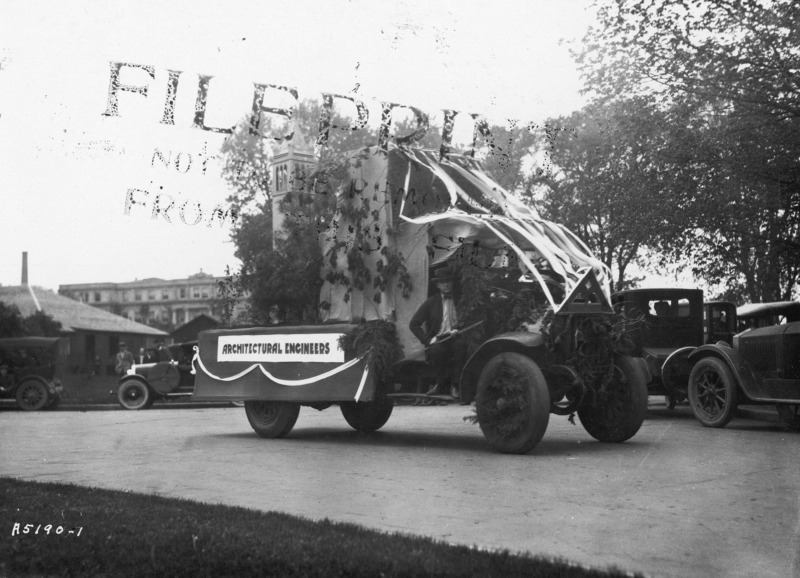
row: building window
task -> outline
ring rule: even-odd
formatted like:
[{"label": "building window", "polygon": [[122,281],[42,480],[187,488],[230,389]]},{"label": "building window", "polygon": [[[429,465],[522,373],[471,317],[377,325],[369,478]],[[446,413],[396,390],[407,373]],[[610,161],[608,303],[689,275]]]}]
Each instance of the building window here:
[{"label": "building window", "polygon": [[135,301],[142,301],[142,293],[139,291],[135,291],[134,298]]},{"label": "building window", "polygon": [[101,300],[101,293],[99,292],[94,292],[94,301],[96,302],[100,302]]},{"label": "building window", "polygon": [[148,292],[148,301],[155,301],[156,299],[156,295],[155,291],[152,290]]},{"label": "building window", "polygon": [[202,292],[202,296],[204,299],[208,299],[209,297],[209,288],[207,287],[203,287]]},{"label": "building window", "polygon": [[164,289],[163,291],[162,289],[162,300],[168,300],[170,299],[170,295],[168,290]]},{"label": "building window", "polygon": [[185,299],[186,297],[186,288],[182,287],[180,290],[179,294],[181,299]]},{"label": "building window", "polygon": [[127,302],[128,300],[128,294],[126,291],[122,291],[121,294],[121,298],[122,302]]},{"label": "building window", "polygon": [[201,291],[200,287],[194,287],[192,291],[192,294],[194,298],[200,298],[201,296]]}]

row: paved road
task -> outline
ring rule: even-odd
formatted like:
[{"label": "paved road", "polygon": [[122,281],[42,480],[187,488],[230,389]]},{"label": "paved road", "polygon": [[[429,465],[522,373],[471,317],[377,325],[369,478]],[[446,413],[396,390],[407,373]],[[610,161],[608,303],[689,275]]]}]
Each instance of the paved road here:
[{"label": "paved road", "polygon": [[40,481],[60,481],[286,512],[314,519],[330,518],[384,530],[425,535],[454,543],[564,557],[578,563],[602,568],[612,565],[653,576],[800,576],[800,435],[783,431],[777,423],[737,418],[724,430],[703,429],[683,406],[670,413],[653,399],[650,416],[637,436],[625,444],[599,444],[565,418],[553,416],[543,442],[528,456],[505,456],[491,452],[477,427],[461,419],[472,411],[467,407],[399,407],[381,433],[364,436],[349,429],[336,407],[320,412],[303,407],[295,430],[284,440],[263,440],[254,435],[241,408],[87,412],[0,412],[0,475]]}]

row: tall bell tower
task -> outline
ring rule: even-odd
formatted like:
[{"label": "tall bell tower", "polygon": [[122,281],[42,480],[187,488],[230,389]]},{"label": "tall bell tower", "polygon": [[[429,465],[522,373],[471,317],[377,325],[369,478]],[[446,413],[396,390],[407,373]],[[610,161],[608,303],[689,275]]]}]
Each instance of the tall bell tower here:
[{"label": "tall bell tower", "polygon": [[273,148],[272,172],[271,176],[273,185],[272,198],[272,212],[273,238],[281,229],[285,216],[280,210],[280,203],[289,192],[303,190],[307,183],[308,177],[314,169],[316,164],[316,158],[313,145],[309,145],[296,123],[294,123],[293,138],[284,140]]}]

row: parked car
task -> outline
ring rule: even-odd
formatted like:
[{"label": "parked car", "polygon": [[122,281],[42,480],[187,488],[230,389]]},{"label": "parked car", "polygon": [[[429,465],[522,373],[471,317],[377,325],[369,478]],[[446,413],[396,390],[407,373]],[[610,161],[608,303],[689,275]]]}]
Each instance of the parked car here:
[{"label": "parked car", "polygon": [[676,403],[687,399],[688,382],[692,367],[688,356],[699,346],[720,341],[730,343],[736,331],[736,305],[726,301],[703,302],[703,290],[676,288],[651,288],[626,290],[614,293],[612,299],[616,312],[622,315],[630,327],[628,334],[634,345],[633,355],[645,359],[650,375],[648,390],[649,395],[665,395],[670,410]]},{"label": "parked car", "polygon": [[0,397],[15,400],[18,407],[27,411],[34,411],[54,407],[58,403],[63,392],[60,380],[55,378],[55,362],[58,350],[59,338],[41,337],[0,338]]},{"label": "parked car", "polygon": [[155,363],[135,364],[125,375],[120,378],[117,393],[118,400],[124,409],[137,410],[150,408],[156,399],[188,398],[194,392],[194,377],[191,362],[197,341],[168,346],[173,360]]},{"label": "parked car", "polygon": [[[755,319],[754,327],[734,336],[731,345],[722,342],[704,345],[691,352],[688,358],[693,365],[689,381],[688,396],[694,415],[705,427],[725,427],[733,416],[739,403],[775,405],[783,422],[791,429],[800,432],[800,319],[792,321],[800,308],[788,307],[786,303],[745,305],[739,310],[748,322]],[[763,326],[762,321],[781,318],[788,322]]]},{"label": "parked car", "polygon": [[800,321],[800,302],[790,301],[748,304],[742,306],[737,309],[738,323],[738,330],[743,331],[750,329],[772,326],[784,323]]}]

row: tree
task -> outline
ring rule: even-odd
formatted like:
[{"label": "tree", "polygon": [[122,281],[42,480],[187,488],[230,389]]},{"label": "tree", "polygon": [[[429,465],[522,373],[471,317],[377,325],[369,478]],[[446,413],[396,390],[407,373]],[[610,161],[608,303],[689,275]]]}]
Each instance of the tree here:
[{"label": "tree", "polygon": [[662,191],[663,170],[657,161],[663,120],[649,102],[641,97],[627,101],[590,105],[568,117],[548,121],[562,128],[553,137],[550,154],[553,169],[528,176],[524,181],[524,193],[544,217],[563,224],[583,239],[599,259],[615,273],[615,289],[619,290],[627,286],[626,273],[643,248],[653,246],[667,229],[661,217],[660,195]]},{"label": "tree", "polygon": [[57,337],[61,335],[62,329],[62,324],[51,316],[43,311],[36,311],[24,319],[23,323],[25,335],[34,336]]},{"label": "tree", "polygon": [[588,87],[602,104],[641,95],[658,105],[671,129],[666,144],[658,150],[665,177],[662,205],[673,210],[663,213],[673,235],[662,235],[662,249],[675,260],[691,258],[695,274],[754,301],[788,299],[797,291],[800,259],[800,79],[800,4],[787,0],[763,1],[756,0],[693,2],[658,0],[647,4],[632,0],[605,0],[598,11],[598,25],[588,33],[578,59]]},{"label": "tree", "polygon": [[[237,257],[243,262],[239,271],[229,275],[221,287],[220,298],[230,301],[235,295],[248,294],[251,322],[259,324],[269,323],[271,308],[280,308],[280,318],[295,322],[312,322],[316,320],[323,258],[318,236],[329,228],[335,207],[335,182],[341,175],[341,166],[348,153],[378,142],[377,131],[351,131],[331,130],[328,145],[322,148],[315,171],[305,179],[305,188],[288,194],[282,202],[281,211],[289,217],[283,220],[283,229],[273,236],[270,167],[273,146],[269,139],[250,134],[248,120],[239,125],[223,147],[223,175],[233,191],[228,201],[240,217],[232,232]],[[305,101],[300,104],[294,126],[308,138],[317,134],[321,108],[317,101]],[[403,135],[412,133],[416,127],[416,122],[402,119],[395,126],[394,133]],[[431,128],[416,146],[431,146],[437,145],[436,128]],[[331,183],[324,192],[312,190],[316,178]],[[331,122],[338,126],[350,126],[350,120],[334,115]],[[271,131],[271,124],[266,119],[261,131]],[[363,132],[369,135],[365,143]]]},{"label": "tree", "polygon": [[23,317],[18,307],[14,304],[8,305],[0,300],[0,338],[31,336],[39,336],[56,337],[60,336],[62,329],[62,324],[44,311],[37,311],[26,317]]},{"label": "tree", "polygon": [[13,304],[8,305],[0,300],[0,337],[14,337],[21,336],[25,334],[23,318],[17,306]]}]

